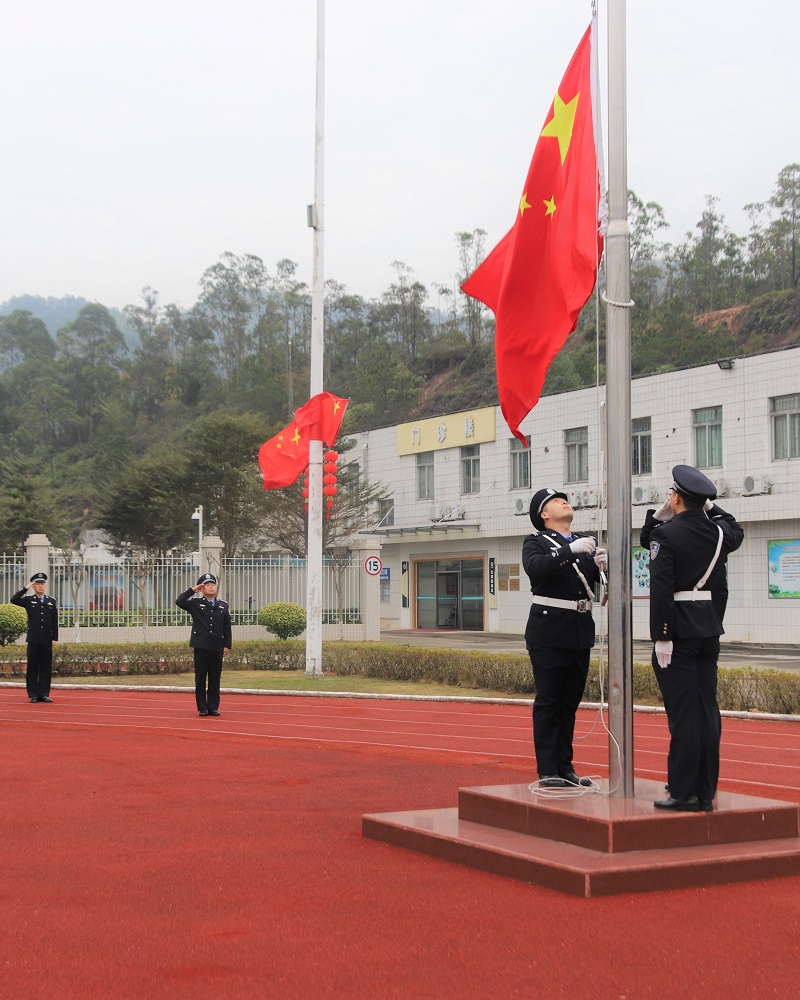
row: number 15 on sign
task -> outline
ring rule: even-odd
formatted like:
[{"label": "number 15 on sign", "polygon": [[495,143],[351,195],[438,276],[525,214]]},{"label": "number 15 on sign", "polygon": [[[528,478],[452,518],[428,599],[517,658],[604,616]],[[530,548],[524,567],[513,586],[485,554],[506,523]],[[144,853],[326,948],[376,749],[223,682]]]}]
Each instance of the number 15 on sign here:
[{"label": "number 15 on sign", "polygon": [[372,576],[377,576],[381,573],[383,566],[381,559],[377,556],[369,556],[365,561],[364,568],[367,573]]}]

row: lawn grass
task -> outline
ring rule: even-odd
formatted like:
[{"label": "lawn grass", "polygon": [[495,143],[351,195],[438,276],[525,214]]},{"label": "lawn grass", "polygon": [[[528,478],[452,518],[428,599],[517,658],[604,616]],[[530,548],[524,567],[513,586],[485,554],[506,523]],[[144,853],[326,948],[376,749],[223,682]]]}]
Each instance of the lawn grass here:
[{"label": "lawn grass", "polygon": [[[414,695],[432,697],[463,697],[512,699],[520,696],[484,689],[469,689],[431,682],[408,682],[351,676],[324,675],[320,677],[308,677],[304,671],[222,670],[222,688],[260,690],[314,692]],[[144,674],[61,677],[53,677],[55,685],[91,685],[160,687],[171,686],[194,690],[194,673],[148,675]]]}]

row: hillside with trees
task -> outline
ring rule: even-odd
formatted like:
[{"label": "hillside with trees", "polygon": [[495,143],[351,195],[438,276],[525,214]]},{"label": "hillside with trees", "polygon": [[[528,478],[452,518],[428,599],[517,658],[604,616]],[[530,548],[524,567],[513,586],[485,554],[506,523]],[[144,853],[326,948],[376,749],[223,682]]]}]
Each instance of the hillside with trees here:
[{"label": "hillside with trees", "polygon": [[[309,397],[310,293],[291,260],[281,260],[270,270],[258,256],[225,253],[201,275],[199,300],[189,309],[162,303],[156,290],[144,288],[141,301],[124,309],[124,324],[104,305],[70,298],[63,304],[66,318],[53,333],[48,327],[62,300],[42,300],[48,307],[37,316],[35,297],[16,298],[0,309],[0,550],[18,547],[30,531],[43,531],[68,550],[86,529],[102,527],[124,548],[126,535],[152,553],[191,547],[193,530],[188,514],[202,502],[209,531],[219,532],[230,552],[249,552],[271,543],[285,545],[287,491],[262,492],[256,462],[258,446],[291,420],[291,413]],[[800,295],[797,258],[800,163],[781,170],[770,198],[747,206],[751,230],[741,237],[729,229],[714,197],[708,197],[696,227],[676,246],[661,241],[667,222],[660,206],[629,193],[632,269],[632,371],[637,376],[800,344]],[[497,403],[493,356],[493,317],[484,307],[447,284],[424,286],[406,263],[394,261],[394,279],[378,299],[368,299],[328,280],[325,301],[325,388],[350,400],[344,432]],[[546,394],[586,387],[603,378],[605,316],[592,298],[548,375]],[[459,284],[486,255],[484,231],[456,233],[453,254]],[[341,511],[352,523],[373,513],[377,496],[344,475]]]}]

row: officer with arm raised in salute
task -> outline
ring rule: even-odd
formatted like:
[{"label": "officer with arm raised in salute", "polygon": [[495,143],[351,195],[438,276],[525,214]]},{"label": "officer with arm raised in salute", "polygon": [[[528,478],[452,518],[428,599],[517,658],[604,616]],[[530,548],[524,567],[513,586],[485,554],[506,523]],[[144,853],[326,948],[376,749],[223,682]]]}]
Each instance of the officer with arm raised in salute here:
[{"label": "officer with arm raised in salute", "polygon": [[219,716],[221,674],[224,656],[232,646],[232,629],[229,605],[217,597],[217,579],[213,574],[207,573],[201,576],[196,586],[182,593],[176,600],[176,605],[189,613],[193,619],[190,646],[194,651],[195,687],[197,708],[200,716]]},{"label": "officer with arm raised in salute", "polygon": [[650,634],[654,643],[653,666],[664,701],[671,737],[668,761],[668,798],[654,802],[656,808],[677,811],[712,810],[718,782],[721,721],[717,700],[717,665],[727,597],[727,555],[741,546],[745,532],[733,517],[712,502],[717,498],[714,484],[700,471],[684,464],[674,467],[670,498],[657,510],[648,512],[639,542],[650,549]]},{"label": "officer with arm raised in salute", "polygon": [[573,785],[591,785],[591,780],[577,776],[573,764],[573,738],[576,712],[584,693],[590,660],[590,651],[595,641],[595,624],[591,613],[593,586],[607,568],[607,550],[598,548],[592,536],[579,537],[570,532],[574,513],[566,494],[547,488],[538,491],[532,498],[529,514],[537,533],[527,536],[523,544],[523,566],[529,578],[533,597],[525,634],[526,644],[532,667],[536,692],[533,708],[533,733],[538,773],[542,787],[567,787]]},{"label": "officer with arm raised in salute", "polygon": [[43,571],[32,575],[29,582],[34,594],[27,595],[28,586],[24,587],[10,598],[11,603],[25,609],[28,618],[27,647],[26,687],[30,703],[44,702],[51,703],[50,693],[51,687],[53,648],[58,640],[58,608],[55,599],[45,594],[47,576]]}]

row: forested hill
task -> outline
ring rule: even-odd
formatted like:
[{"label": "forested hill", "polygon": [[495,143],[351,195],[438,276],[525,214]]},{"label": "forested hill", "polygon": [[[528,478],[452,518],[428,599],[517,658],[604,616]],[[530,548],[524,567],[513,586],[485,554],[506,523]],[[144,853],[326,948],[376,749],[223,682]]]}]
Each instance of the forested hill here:
[{"label": "forested hill", "polygon": [[[17,547],[32,530],[74,540],[86,529],[110,523],[112,497],[127,503],[124,524],[139,519],[151,532],[155,550],[192,542],[186,510],[204,504],[207,529],[218,531],[233,549],[245,544],[272,498],[260,493],[255,462],[258,446],[291,421],[292,412],[308,399],[311,295],[290,260],[281,260],[271,271],[257,256],[226,253],[201,275],[199,300],[189,309],[161,303],[155,290],[144,288],[141,302],[124,308],[127,337],[111,310],[98,303],[34,299],[0,319],[0,549]],[[752,226],[746,237],[731,233],[710,197],[695,230],[676,247],[660,243],[659,232],[666,224],[659,205],[628,195],[631,230],[632,369],[635,376],[800,344],[797,243],[800,230],[800,163],[781,170],[771,199],[750,207]],[[395,278],[379,298],[368,300],[333,281],[325,283],[325,385],[327,390],[351,399],[343,433],[497,403],[491,312],[456,289],[485,256],[485,233],[476,231],[455,234],[456,282],[425,287],[406,264],[394,262]],[[545,393],[561,392],[595,384],[598,340],[601,382],[604,378],[604,312],[590,300],[548,375]],[[71,311],[54,333],[48,326],[62,306]],[[43,300],[48,306],[47,322],[34,311]]]}]

